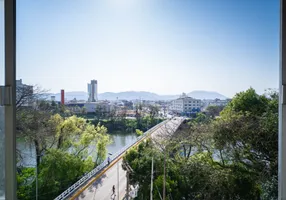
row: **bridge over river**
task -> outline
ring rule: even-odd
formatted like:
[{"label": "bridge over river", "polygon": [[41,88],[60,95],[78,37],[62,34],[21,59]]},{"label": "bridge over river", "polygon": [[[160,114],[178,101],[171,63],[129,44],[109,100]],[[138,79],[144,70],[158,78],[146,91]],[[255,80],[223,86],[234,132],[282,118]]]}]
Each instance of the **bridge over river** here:
[{"label": "bridge over river", "polygon": [[[180,117],[175,117],[175,118],[166,120],[157,125],[150,129],[137,139],[137,141],[124,147],[118,152],[111,156],[111,161],[109,166],[106,160],[90,172],[61,194],[54,200],[61,200],[65,199],[78,200],[121,200],[125,197],[126,193],[126,186],[127,182],[126,177],[126,172],[122,168],[122,158],[125,152],[132,147],[137,145],[144,140],[149,137],[162,137],[165,132],[174,133],[184,120],[184,118]],[[113,194],[112,187],[115,186],[115,194]]]}]

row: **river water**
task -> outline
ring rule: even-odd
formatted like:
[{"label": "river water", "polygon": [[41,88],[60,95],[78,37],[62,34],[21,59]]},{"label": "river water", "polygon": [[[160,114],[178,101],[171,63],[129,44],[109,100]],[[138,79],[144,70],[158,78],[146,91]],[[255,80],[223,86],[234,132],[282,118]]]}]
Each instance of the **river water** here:
[{"label": "river water", "polygon": [[[112,141],[112,143],[107,146],[108,152],[109,153],[113,154],[118,151],[123,147],[127,145],[136,141],[137,137],[136,133],[120,132],[115,132],[111,134],[109,134]],[[18,140],[17,143],[17,148],[21,153],[22,158],[22,162],[21,162],[23,166],[32,167],[36,165],[35,154],[35,149],[33,145],[22,140]]]}]

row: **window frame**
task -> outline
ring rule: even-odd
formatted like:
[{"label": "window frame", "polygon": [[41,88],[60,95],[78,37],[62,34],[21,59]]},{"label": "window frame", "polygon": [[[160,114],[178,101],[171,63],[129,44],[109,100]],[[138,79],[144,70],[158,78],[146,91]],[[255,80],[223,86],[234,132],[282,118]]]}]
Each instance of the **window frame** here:
[{"label": "window frame", "polygon": [[5,126],[4,130],[5,134],[5,199],[10,200],[16,200],[17,198],[16,164],[16,111],[15,107],[16,97],[16,43],[16,0],[4,0],[4,35],[5,47],[4,51],[5,65],[5,86],[11,88],[11,92],[10,97],[11,101],[10,105],[4,105]]},{"label": "window frame", "polygon": [[[15,103],[16,91],[15,87],[16,77],[16,0],[4,0],[5,24],[5,85],[12,87],[12,104],[8,106],[5,106],[5,178],[5,198],[10,200],[17,199],[16,192],[16,120]],[[284,0],[280,0],[280,16],[281,14],[280,23],[280,43],[279,88],[280,95],[279,100],[279,165],[278,169],[279,179],[278,183],[279,187],[279,199],[286,199],[286,127],[286,24],[286,4]]]}]

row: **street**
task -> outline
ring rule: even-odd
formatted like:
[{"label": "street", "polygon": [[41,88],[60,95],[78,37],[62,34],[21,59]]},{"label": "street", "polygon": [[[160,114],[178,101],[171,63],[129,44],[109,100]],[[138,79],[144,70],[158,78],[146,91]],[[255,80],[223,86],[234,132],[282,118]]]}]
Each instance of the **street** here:
[{"label": "street", "polygon": [[[80,195],[78,199],[93,200],[118,200],[118,174],[119,176],[119,199],[123,198],[125,194],[126,182],[126,172],[122,169],[121,165],[122,163],[122,159],[121,159],[110,168],[97,180],[91,185]],[[112,194],[112,188],[114,184],[115,186],[115,195]],[[119,174],[117,173],[119,168]]]}]

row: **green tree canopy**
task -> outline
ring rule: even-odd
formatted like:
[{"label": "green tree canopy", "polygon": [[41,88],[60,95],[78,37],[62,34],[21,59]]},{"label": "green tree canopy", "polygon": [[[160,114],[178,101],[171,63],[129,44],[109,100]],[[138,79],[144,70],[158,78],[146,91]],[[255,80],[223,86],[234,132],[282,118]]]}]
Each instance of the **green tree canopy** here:
[{"label": "green tree canopy", "polygon": [[169,137],[168,141],[164,140],[164,150],[157,141],[153,141],[141,144],[138,148],[128,151],[124,158],[124,162],[128,162],[131,167],[134,171],[130,179],[132,184],[139,184],[139,195],[137,199],[149,199],[150,187],[151,159],[154,158],[154,198],[160,199],[160,192],[162,196],[164,170],[164,157],[166,154],[166,195],[171,199],[194,199],[198,200],[229,199],[238,199],[242,200],[257,199],[277,199],[278,139],[278,95],[274,90],[261,95],[256,93],[254,89],[251,88],[243,92],[238,93],[220,114],[220,118],[209,118],[202,114],[198,114],[196,118],[189,123],[182,124],[175,134]]}]

